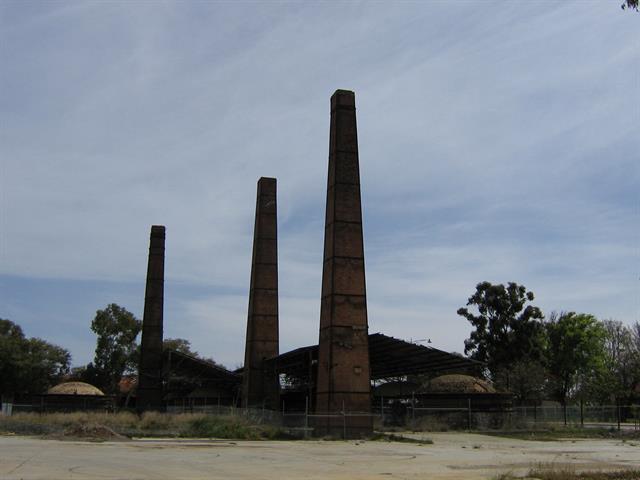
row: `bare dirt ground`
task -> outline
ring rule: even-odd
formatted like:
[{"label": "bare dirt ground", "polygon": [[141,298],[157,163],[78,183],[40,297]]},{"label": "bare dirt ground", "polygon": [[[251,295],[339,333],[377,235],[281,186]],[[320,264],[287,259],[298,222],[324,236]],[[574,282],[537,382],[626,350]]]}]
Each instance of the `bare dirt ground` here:
[{"label": "bare dirt ground", "polygon": [[[434,433],[423,436],[433,440],[433,444],[420,444],[373,441],[258,441],[143,439],[121,442],[94,443],[81,441],[62,441],[13,436],[0,436],[0,480],[69,480],[108,479],[112,480],[215,479],[356,479],[490,479],[501,473],[523,474],[538,463],[553,464],[559,467],[570,465],[584,470],[640,468],[640,442],[612,440],[575,440],[542,442],[510,439],[463,433]],[[421,439],[418,434],[406,435]]]}]

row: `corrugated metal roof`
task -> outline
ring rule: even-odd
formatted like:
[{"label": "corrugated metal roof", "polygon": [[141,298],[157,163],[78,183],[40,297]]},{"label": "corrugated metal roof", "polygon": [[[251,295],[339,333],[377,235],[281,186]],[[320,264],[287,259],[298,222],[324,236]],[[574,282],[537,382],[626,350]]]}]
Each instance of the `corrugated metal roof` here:
[{"label": "corrugated metal roof", "polygon": [[[409,342],[379,333],[368,335],[371,375],[372,380],[416,374],[438,374],[448,372],[465,373],[483,368],[484,364],[459,355],[450,353],[431,347]],[[268,364],[280,374],[286,374],[306,380],[310,375],[309,371],[318,357],[318,345],[312,345],[290,351],[268,360]]]}]

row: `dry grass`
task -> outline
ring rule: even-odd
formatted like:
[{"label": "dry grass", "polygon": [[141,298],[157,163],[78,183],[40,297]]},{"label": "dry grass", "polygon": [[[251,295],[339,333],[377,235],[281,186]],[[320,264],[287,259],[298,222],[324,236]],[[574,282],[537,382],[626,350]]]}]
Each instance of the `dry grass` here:
[{"label": "dry grass", "polygon": [[529,479],[534,480],[640,480],[640,470],[597,471],[578,472],[574,469],[569,467],[559,467],[552,464],[548,465],[541,465],[531,470],[525,477],[515,476],[511,473],[507,473],[496,476],[493,480],[525,480]]},{"label": "dry grass", "polygon": [[74,412],[70,413],[48,413],[44,414],[36,413],[17,413],[9,417],[0,417],[0,428],[6,425],[17,424],[46,425],[68,427],[76,424],[97,423],[106,425],[112,427],[116,426],[121,427],[131,427],[136,425],[139,421],[138,415],[128,412],[122,412],[117,414],[97,412]]},{"label": "dry grass", "polygon": [[146,412],[141,417],[129,412],[111,413],[84,412],[74,413],[18,413],[10,417],[0,417],[0,432],[9,432],[30,435],[59,434],[68,430],[88,425],[97,425],[104,426],[119,434],[131,437],[137,436],[198,437],[244,439],[267,439],[289,438],[281,429],[266,425],[252,425],[246,418],[231,415],[223,416],[215,416],[203,414],[170,414],[155,412]]},{"label": "dry grass", "polygon": [[406,437],[402,435],[398,435],[391,433],[375,433],[367,440],[374,441],[384,441],[389,442],[408,443],[420,445],[431,445],[434,443],[432,439],[424,438],[419,439],[410,437]]},{"label": "dry grass", "polygon": [[589,428],[569,427],[550,425],[544,425],[539,430],[505,431],[492,431],[482,432],[489,435],[517,439],[541,441],[553,441],[571,439],[609,439],[636,440],[640,440],[640,431],[636,430],[618,430],[612,427],[608,428]]},{"label": "dry grass", "polygon": [[541,480],[636,480],[640,479],[640,470],[599,471],[577,472],[573,469],[565,467],[563,468],[555,468],[552,466],[543,466],[530,470],[529,477]]}]

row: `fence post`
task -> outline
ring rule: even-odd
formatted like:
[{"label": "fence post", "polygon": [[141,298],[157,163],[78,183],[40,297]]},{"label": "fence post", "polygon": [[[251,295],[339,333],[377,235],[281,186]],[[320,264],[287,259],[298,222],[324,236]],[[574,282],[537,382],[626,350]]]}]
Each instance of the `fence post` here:
[{"label": "fence post", "polygon": [[582,429],[584,426],[584,404],[582,396],[580,399],[580,422]]},{"label": "fence post", "polygon": [[[411,401],[412,409],[412,421],[415,422],[415,395],[413,391],[412,393],[412,403]],[[415,425],[414,426],[415,428]]]},{"label": "fence post", "polygon": [[11,416],[12,412],[12,404],[7,402],[1,404],[1,410],[0,414],[6,416]]},{"label": "fence post", "polygon": [[537,403],[534,403],[534,427],[538,426],[537,425]]},{"label": "fence post", "polygon": [[622,430],[621,429],[621,408],[619,400],[617,403],[617,421],[618,431]]},{"label": "fence post", "polygon": [[309,398],[307,395],[305,398],[305,422],[304,426],[305,428],[304,433],[304,437],[307,438],[308,434],[308,426],[309,428],[308,419],[309,402]]},{"label": "fence post", "polygon": [[343,439],[346,440],[347,433],[346,418],[345,404],[343,399],[342,405],[343,423]]},{"label": "fence post", "polygon": [[384,425],[384,396],[381,396],[381,420],[383,427]]},{"label": "fence post", "polygon": [[472,416],[471,409],[471,398],[468,398],[468,431],[472,430],[471,429]]}]

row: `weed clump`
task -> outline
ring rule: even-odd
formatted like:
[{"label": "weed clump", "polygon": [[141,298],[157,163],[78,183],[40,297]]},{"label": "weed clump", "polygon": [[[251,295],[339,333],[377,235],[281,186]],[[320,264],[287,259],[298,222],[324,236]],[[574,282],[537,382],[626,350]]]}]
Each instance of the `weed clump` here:
[{"label": "weed clump", "polygon": [[236,417],[224,417],[204,416],[197,416],[189,421],[187,430],[183,432],[183,436],[208,437],[243,439],[259,439],[260,435],[245,422],[241,419]]}]

